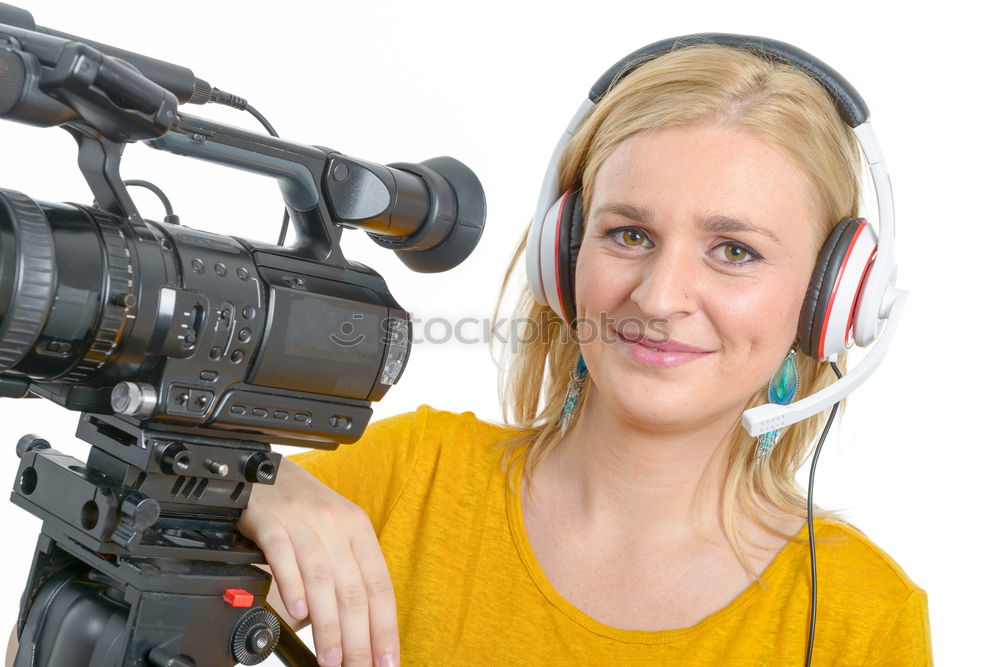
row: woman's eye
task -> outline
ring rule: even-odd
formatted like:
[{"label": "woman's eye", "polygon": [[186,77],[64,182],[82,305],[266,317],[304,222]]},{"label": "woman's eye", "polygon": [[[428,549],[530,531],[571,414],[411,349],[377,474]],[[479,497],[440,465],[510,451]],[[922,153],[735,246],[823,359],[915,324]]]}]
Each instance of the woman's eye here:
[{"label": "woman's eye", "polygon": [[722,249],[722,257],[724,261],[730,264],[749,264],[759,261],[763,258],[757,253],[748,247],[734,242],[725,242],[716,247]]},{"label": "woman's eye", "polygon": [[643,230],[633,227],[627,227],[623,228],[618,228],[607,231],[604,235],[612,238],[619,244],[630,248],[647,247],[652,247],[647,235]]}]

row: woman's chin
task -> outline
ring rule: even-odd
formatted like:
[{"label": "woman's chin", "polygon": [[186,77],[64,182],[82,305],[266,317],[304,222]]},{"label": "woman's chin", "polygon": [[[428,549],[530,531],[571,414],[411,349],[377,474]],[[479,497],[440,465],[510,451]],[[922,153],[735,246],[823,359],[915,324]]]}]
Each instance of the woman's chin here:
[{"label": "woman's chin", "polygon": [[[717,389],[706,387],[693,387],[688,383],[673,383],[644,378],[637,378],[633,375],[625,381],[612,383],[610,387],[588,396],[587,402],[597,409],[598,413],[609,413],[635,428],[652,431],[677,432],[703,427],[728,415],[738,418],[739,405],[746,404],[733,401],[731,410],[725,409],[723,404],[728,404]],[[605,410],[593,404],[598,402],[607,404]]]},{"label": "woman's chin", "polygon": [[618,414],[622,420],[637,428],[654,430],[675,430],[701,421],[703,416],[693,410],[691,403],[687,400],[681,401],[669,396],[654,397],[648,393],[636,391],[618,397],[614,402],[614,406],[611,411]]}]

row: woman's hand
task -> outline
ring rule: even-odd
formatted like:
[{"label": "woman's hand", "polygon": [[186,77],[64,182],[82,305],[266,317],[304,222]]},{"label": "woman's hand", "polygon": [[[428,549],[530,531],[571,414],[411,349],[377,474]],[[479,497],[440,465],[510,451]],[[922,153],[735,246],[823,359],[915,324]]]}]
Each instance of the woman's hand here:
[{"label": "woman's hand", "polygon": [[394,593],[386,564],[371,523],[364,511],[320,482],[301,467],[285,458],[274,486],[255,484],[249,504],[238,525],[239,530],[258,545],[265,554],[287,614],[300,623],[289,622],[297,629],[311,621],[317,654],[321,665],[394,667],[399,665],[399,640]]}]

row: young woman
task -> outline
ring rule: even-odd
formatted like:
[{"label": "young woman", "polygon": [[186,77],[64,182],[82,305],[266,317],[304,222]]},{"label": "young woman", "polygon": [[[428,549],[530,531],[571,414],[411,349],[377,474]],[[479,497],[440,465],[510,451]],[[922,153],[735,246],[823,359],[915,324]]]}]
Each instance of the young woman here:
[{"label": "young woman", "polygon": [[[323,665],[483,664],[802,664],[810,651],[817,664],[927,664],[931,661],[926,596],[890,558],[855,528],[819,511],[815,525],[819,603],[810,650],[810,552],[806,540],[806,500],[793,480],[826,417],[823,413],[782,429],[779,437],[750,438],[739,424],[743,411],[771,400],[796,378],[798,395],[809,395],[837,379],[829,365],[817,360],[800,316],[822,246],[841,220],[858,216],[860,160],[856,140],[827,89],[798,67],[740,48],[698,43],[651,56],[613,81],[572,134],[559,163],[558,184],[581,223],[568,271],[570,304],[540,304],[523,288],[518,316],[533,324],[510,359],[504,398],[509,424],[501,426],[427,407],[370,425],[360,442],[331,452],[308,452],[284,462],[276,486],[256,488],[240,526],[268,555],[284,614],[299,626],[311,621],[318,655]],[[507,285],[520,260],[520,251],[507,271]]]}]

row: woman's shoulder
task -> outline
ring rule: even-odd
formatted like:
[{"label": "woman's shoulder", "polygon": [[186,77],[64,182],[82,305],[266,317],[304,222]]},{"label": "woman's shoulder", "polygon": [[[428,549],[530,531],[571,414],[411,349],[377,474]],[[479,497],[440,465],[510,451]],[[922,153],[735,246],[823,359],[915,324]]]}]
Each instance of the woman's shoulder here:
[{"label": "woman's shoulder", "polygon": [[372,441],[391,440],[397,442],[404,440],[416,444],[433,440],[452,441],[457,436],[464,438],[506,439],[524,432],[512,427],[482,419],[471,411],[456,412],[436,408],[426,404],[421,404],[414,410],[385,417],[378,417],[369,422],[358,441],[359,445]]},{"label": "woman's shoulder", "polygon": [[422,440],[439,440],[443,443],[452,443],[472,440],[500,442],[525,433],[525,431],[514,427],[481,418],[469,410],[458,412],[436,408],[426,404],[421,404],[414,411],[383,420],[399,426],[407,425],[411,428],[418,430]]},{"label": "woman's shoulder", "polygon": [[[857,527],[842,521],[816,521],[819,618],[827,627],[817,631],[817,636],[854,637],[866,656],[859,664],[897,664],[918,665],[932,664],[927,593],[915,584],[903,569],[888,553]],[[806,544],[799,548],[803,558],[799,563],[808,568],[809,550]],[[831,650],[846,650],[841,639],[837,639],[838,644],[831,646]],[[801,580],[808,582],[808,573]],[[804,528],[801,535],[808,536]]]},{"label": "woman's shoulder", "polygon": [[[872,595],[877,595],[881,603],[889,605],[902,604],[914,595],[923,593],[903,569],[887,552],[856,526],[842,520],[824,520],[815,522],[817,546],[817,567],[824,579],[831,582],[839,581],[838,589],[864,599],[870,599]],[[808,539],[807,527],[804,526],[798,537]],[[800,547],[808,559],[808,542]]]},{"label": "woman's shoulder", "polygon": [[[428,458],[428,452],[442,450],[483,450],[488,448],[473,446],[485,444],[500,444],[527,432],[508,426],[481,419],[471,411],[457,412],[435,408],[426,404],[421,404],[415,410],[372,420],[355,443],[337,448],[336,461],[343,462],[345,458],[380,457],[385,458],[387,464],[398,465],[402,459]],[[334,458],[328,450],[314,450],[293,455],[292,459],[302,465]]]},{"label": "woman's shoulder", "polygon": [[415,410],[372,421],[353,448],[364,449],[374,446],[392,452],[396,461],[402,458],[415,463],[418,468],[438,469],[442,466],[467,466],[475,463],[488,468],[506,443],[513,443],[516,437],[534,432],[523,430],[481,418],[471,411],[455,411],[437,408],[422,403]]},{"label": "woman's shoulder", "polygon": [[425,497],[435,489],[437,499],[448,498],[447,503],[478,503],[469,499],[480,499],[502,471],[504,454],[517,437],[526,432],[515,428],[483,419],[471,411],[456,412],[421,404],[416,410],[393,418],[409,423],[408,449],[414,452],[412,473],[409,477],[408,492],[411,496]]},{"label": "woman's shoulder", "polygon": [[364,508],[376,525],[380,526],[405,489],[418,496],[426,494],[430,488],[448,484],[454,489],[461,485],[470,486],[470,493],[481,492],[482,484],[497,467],[499,445],[518,434],[518,430],[481,419],[472,411],[454,412],[421,404],[415,410],[372,420],[356,442],[339,446],[336,450],[312,450],[294,454],[289,459],[307,470],[331,488]]}]

